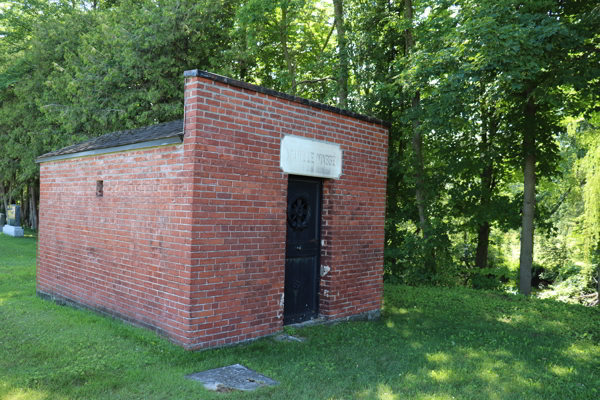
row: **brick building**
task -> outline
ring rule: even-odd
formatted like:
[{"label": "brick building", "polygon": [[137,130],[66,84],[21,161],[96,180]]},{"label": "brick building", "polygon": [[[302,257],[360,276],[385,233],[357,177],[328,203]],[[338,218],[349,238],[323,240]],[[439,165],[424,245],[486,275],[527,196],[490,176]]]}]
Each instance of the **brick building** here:
[{"label": "brick building", "polygon": [[93,309],[154,330],[191,350],[239,342],[274,333],[286,325],[316,318],[331,320],[378,317],[382,287],[385,195],[387,159],[387,125],[382,121],[195,69],[185,73],[185,119],[111,134],[39,156],[41,178],[37,286],[39,296]]}]

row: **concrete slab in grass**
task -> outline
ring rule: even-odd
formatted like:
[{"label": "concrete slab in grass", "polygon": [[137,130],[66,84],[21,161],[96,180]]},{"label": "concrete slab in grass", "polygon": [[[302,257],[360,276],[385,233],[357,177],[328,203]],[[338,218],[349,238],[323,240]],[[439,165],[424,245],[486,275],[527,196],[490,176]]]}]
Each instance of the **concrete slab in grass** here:
[{"label": "concrete slab in grass", "polygon": [[233,365],[192,374],[186,375],[186,378],[202,382],[207,390],[222,391],[229,389],[248,391],[254,390],[261,387],[278,385],[278,382],[255,372],[239,364]]}]

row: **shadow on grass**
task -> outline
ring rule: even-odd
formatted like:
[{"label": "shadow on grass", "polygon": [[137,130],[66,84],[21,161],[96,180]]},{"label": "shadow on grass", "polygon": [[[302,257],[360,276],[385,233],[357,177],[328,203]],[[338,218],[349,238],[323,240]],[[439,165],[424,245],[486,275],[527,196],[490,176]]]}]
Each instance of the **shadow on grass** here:
[{"label": "shadow on grass", "polygon": [[600,349],[598,342],[600,331],[597,309],[587,309],[582,307],[501,294],[459,289],[417,289],[406,287],[386,287],[387,301],[385,325],[408,338],[419,338],[416,357],[425,360],[425,365],[385,383],[388,396],[376,395],[374,389],[370,389],[368,398],[474,398],[482,399],[533,398],[597,398],[600,385]]},{"label": "shadow on grass", "polygon": [[[528,318],[521,313],[536,315],[534,310],[499,310],[482,314],[468,304],[461,306],[469,312],[452,313],[423,300],[423,296],[408,287],[405,301],[399,298],[389,300],[385,318],[375,323],[360,322],[301,329],[296,333],[308,339],[305,343],[281,342],[267,338],[245,345],[193,353],[184,351],[149,332],[87,312],[58,306],[38,299],[15,299],[10,302],[21,312],[11,311],[10,322],[0,330],[20,337],[11,341],[11,349],[2,349],[11,355],[14,365],[2,365],[4,394],[30,391],[41,399],[83,398],[96,399],[184,399],[188,398],[299,399],[597,399],[600,353],[598,344],[588,339],[575,338],[560,320],[539,321],[540,316]],[[209,393],[195,382],[186,382],[184,374],[239,363],[281,382],[280,386],[249,393]],[[30,309],[26,315],[22,310],[25,305]]]},{"label": "shadow on grass", "polygon": [[[600,321],[598,309],[465,289],[419,288],[386,285],[384,316],[380,322],[359,322],[299,329],[296,334],[306,338],[306,342],[280,342],[268,337],[246,345],[198,352],[188,352],[151,333],[93,313],[59,306],[35,297],[35,257],[27,247],[20,249],[29,254],[28,262],[18,260],[0,266],[0,399],[24,399],[221,399],[380,399],[598,399],[600,384]],[[183,377],[187,374],[238,363],[281,382],[279,386],[251,392],[214,393]],[[0,239],[0,250],[8,242]]]}]

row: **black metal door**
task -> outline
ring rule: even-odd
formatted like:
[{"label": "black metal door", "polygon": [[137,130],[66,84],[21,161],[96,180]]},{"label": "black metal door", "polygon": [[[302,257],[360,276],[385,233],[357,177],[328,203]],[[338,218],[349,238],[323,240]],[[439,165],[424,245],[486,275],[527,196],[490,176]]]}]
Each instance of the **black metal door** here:
[{"label": "black metal door", "polygon": [[296,323],[308,320],[316,317],[318,310],[318,296],[319,274],[321,203],[322,183],[320,179],[290,176],[288,186],[287,230],[284,299],[284,324]]}]

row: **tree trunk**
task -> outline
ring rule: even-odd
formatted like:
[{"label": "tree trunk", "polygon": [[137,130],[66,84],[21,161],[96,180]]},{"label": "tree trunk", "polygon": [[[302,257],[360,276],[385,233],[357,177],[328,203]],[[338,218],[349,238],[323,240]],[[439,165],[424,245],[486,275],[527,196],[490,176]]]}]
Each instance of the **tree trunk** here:
[{"label": "tree trunk", "polygon": [[[427,239],[428,231],[426,228],[427,220],[424,191],[424,165],[422,151],[422,138],[420,128],[420,121],[416,117],[413,121],[413,127],[412,146],[415,158],[416,198],[421,228],[425,239]],[[414,40],[411,27],[405,30],[406,50],[407,58],[411,51],[414,46]],[[412,0],[404,0],[405,12],[405,18],[412,27],[413,11]],[[420,92],[417,90],[412,100],[412,106],[414,110],[420,107]]]},{"label": "tree trunk", "polygon": [[31,229],[36,230],[37,230],[38,224],[37,205],[36,198],[36,189],[35,191],[36,185],[31,183],[29,187],[30,191],[30,225]]},{"label": "tree trunk", "polygon": [[4,188],[3,183],[0,182],[0,194],[2,197],[3,204],[4,208],[4,213],[7,213],[8,207],[8,201]]},{"label": "tree trunk", "polygon": [[280,31],[282,50],[283,50],[285,62],[291,79],[291,95],[296,95],[296,85],[295,66],[289,51],[288,44],[288,33],[287,8],[283,6],[281,7],[282,14],[281,27]]},{"label": "tree trunk", "polygon": [[[429,223],[426,204],[425,187],[425,177],[423,155],[423,146],[419,120],[416,117],[413,121],[413,127],[412,146],[414,154],[415,180],[415,187],[417,204],[419,215],[420,224],[425,242],[429,237]],[[406,56],[409,57],[414,45],[414,38],[412,32],[413,9],[412,0],[404,0],[405,14],[405,18],[410,27],[405,30],[406,50]],[[426,250],[425,259],[425,266],[426,270],[434,273],[436,268],[435,259],[435,249],[431,247],[430,251]],[[420,91],[417,90],[412,100],[412,109],[417,110],[420,106]]]},{"label": "tree trunk", "polygon": [[598,262],[597,263],[597,281],[596,288],[598,296],[598,300],[600,303],[600,241],[599,241],[596,247],[596,258]]},{"label": "tree trunk", "polygon": [[[492,192],[494,188],[494,166],[492,158],[490,155],[490,145],[489,141],[493,139],[497,133],[498,122],[492,118],[489,112],[484,111],[482,114],[482,128],[481,137],[483,149],[481,158],[484,160],[485,165],[480,174],[481,182],[481,188],[480,207],[483,209],[490,207]],[[475,263],[476,267],[482,269],[487,267],[489,248],[489,239],[491,228],[490,220],[479,221],[478,228],[478,238]]]},{"label": "tree trunk", "polygon": [[[426,213],[424,189],[424,165],[422,151],[422,138],[420,128],[420,122],[416,117],[413,121],[413,127],[412,146],[414,154],[414,158],[416,187],[416,197],[421,229],[426,240],[429,232],[426,227],[428,220]],[[414,46],[414,39],[412,33],[412,28],[405,29],[406,51],[407,58]],[[412,0],[404,0],[405,12],[405,18],[412,26],[413,12]],[[412,100],[412,108],[417,110],[420,106],[420,91],[417,90]]]},{"label": "tree trunk", "polygon": [[531,295],[531,286],[533,255],[533,248],[534,226],[535,204],[536,178],[535,166],[536,162],[535,149],[536,111],[533,96],[529,94],[529,98],[525,108],[525,114],[527,130],[524,134],[523,149],[525,157],[524,164],[524,200],[522,214],[521,247],[520,248],[520,276],[519,293],[526,295]]},{"label": "tree trunk", "polygon": [[[413,127],[412,146],[414,154],[415,162],[416,197],[421,228],[425,239],[428,237],[428,220],[426,212],[425,200],[424,165],[422,151],[422,138],[420,128],[420,123],[416,118],[413,122]],[[412,101],[413,108],[418,108],[420,104],[420,92],[417,91]]]},{"label": "tree trunk", "polygon": [[20,204],[20,222],[22,226],[29,227],[29,195],[25,196],[23,192],[21,197]]},{"label": "tree trunk", "polygon": [[478,226],[478,237],[475,263],[476,267],[482,269],[487,267],[489,244],[489,238],[491,229],[489,221],[486,221]]},{"label": "tree trunk", "polygon": [[339,97],[339,106],[344,109],[347,108],[348,86],[348,72],[349,68],[344,21],[343,14],[343,0],[333,0],[334,5],[335,21],[337,33],[337,37],[339,56],[339,75],[338,79],[339,89],[338,93]]},{"label": "tree trunk", "polygon": [[413,10],[412,0],[404,0],[404,16],[410,26],[409,28],[405,30],[406,46],[406,56],[408,56],[414,46],[414,39],[412,34],[412,30]]}]

